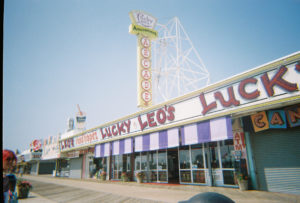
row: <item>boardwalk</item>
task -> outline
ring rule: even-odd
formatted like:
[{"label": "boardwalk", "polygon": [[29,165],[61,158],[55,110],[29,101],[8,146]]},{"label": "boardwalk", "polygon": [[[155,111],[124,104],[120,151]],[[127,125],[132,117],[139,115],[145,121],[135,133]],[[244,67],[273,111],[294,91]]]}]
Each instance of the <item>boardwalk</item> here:
[{"label": "boardwalk", "polygon": [[31,198],[18,201],[21,203],[38,202],[48,203],[55,202],[60,202],[64,203],[71,202],[85,202],[118,203],[163,203],[174,203],[179,201],[186,200],[193,196],[202,192],[218,192],[230,198],[238,203],[248,203],[252,202],[273,203],[285,202],[294,203],[300,202],[300,195],[290,195],[286,194],[257,191],[241,191],[237,189],[214,187],[198,186],[176,185],[138,184],[134,182],[129,182],[127,183],[107,181],[101,182],[97,180],[82,180],[63,178],[56,178],[49,176],[25,176],[24,178],[32,182],[34,188],[32,189]]}]

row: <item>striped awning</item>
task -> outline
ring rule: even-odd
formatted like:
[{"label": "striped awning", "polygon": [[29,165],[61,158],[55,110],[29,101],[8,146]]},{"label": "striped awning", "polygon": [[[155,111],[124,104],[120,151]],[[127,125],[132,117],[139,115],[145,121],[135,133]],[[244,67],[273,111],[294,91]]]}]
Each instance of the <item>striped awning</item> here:
[{"label": "striped awning", "polygon": [[182,145],[187,145],[217,141],[229,139],[233,139],[232,126],[230,117],[222,117],[220,118],[212,119],[204,122],[187,125],[181,128],[181,131]]},{"label": "striped awning", "polygon": [[95,146],[94,155],[95,158],[105,157],[110,156],[111,148],[111,143],[109,142],[107,143],[99,144]]},{"label": "striped awning", "polygon": [[118,140],[113,142],[112,145],[112,155],[119,155],[131,153],[133,152],[133,139],[131,138],[125,138],[127,139]]},{"label": "striped awning", "polygon": [[149,151],[154,150],[170,148],[179,146],[179,132],[178,128],[175,128],[171,129],[158,132],[148,134],[135,137],[135,152]]}]

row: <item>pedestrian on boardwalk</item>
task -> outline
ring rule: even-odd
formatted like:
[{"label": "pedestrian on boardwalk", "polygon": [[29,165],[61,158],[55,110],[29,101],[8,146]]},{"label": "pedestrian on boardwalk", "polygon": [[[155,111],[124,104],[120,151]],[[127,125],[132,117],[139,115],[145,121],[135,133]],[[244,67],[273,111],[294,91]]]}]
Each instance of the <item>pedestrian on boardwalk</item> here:
[{"label": "pedestrian on boardwalk", "polygon": [[16,165],[17,158],[13,151],[9,150],[3,150],[3,193],[4,203],[8,203],[10,198],[10,194],[14,194],[16,183],[16,177],[11,173],[13,172]]}]

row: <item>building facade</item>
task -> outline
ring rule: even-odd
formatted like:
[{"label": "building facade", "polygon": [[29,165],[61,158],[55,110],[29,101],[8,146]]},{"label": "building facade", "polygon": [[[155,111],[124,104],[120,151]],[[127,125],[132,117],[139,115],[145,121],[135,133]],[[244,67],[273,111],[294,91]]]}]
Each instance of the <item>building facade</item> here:
[{"label": "building facade", "polygon": [[188,94],[88,130],[63,136],[59,139],[60,157],[57,162],[57,176],[65,176],[73,178],[90,178],[97,177],[103,170],[108,174],[106,178],[110,180],[120,180],[122,173],[126,172],[130,180],[136,180],[135,174],[141,171],[145,173],[144,182],[189,184],[228,187],[238,187],[236,176],[237,172],[249,175],[249,184],[251,188],[265,191],[300,194],[300,94],[299,90],[300,76],[300,51],[288,56],[276,60]]}]

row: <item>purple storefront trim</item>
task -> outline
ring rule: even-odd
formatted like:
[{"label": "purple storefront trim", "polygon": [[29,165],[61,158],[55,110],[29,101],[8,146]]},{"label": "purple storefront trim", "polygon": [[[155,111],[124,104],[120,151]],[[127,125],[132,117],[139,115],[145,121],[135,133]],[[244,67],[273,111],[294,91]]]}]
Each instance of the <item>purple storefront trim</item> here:
[{"label": "purple storefront trim", "polygon": [[233,139],[233,135],[232,128],[231,118],[230,117],[226,117],[226,121],[227,131],[227,135],[228,139]]},{"label": "purple storefront trim", "polygon": [[185,144],[185,139],[184,126],[180,129],[181,135],[181,145],[184,146]]},{"label": "purple storefront trim", "polygon": [[198,123],[197,126],[197,131],[198,143],[202,143],[209,142],[211,140],[210,131],[210,121],[203,121],[205,122]]},{"label": "purple storefront trim", "polygon": [[122,154],[120,155],[124,154],[124,150],[125,140],[123,139],[124,140],[120,140],[119,143],[119,154]]},{"label": "purple storefront trim", "polygon": [[150,136],[148,133],[147,135],[143,135],[142,139],[143,141],[143,147],[142,151],[149,151],[150,149]]},{"label": "purple storefront trim", "polygon": [[104,153],[105,149],[104,150],[105,144],[101,144],[100,147],[100,157],[104,157]]},{"label": "purple storefront trim", "polygon": [[165,130],[160,132],[159,133],[159,149],[164,149],[168,148],[168,135],[167,130]]}]

